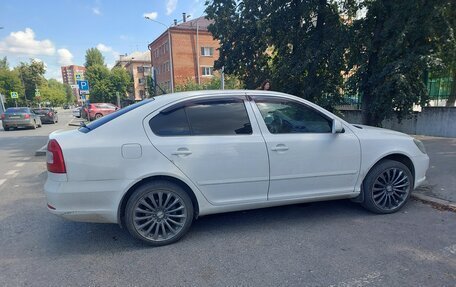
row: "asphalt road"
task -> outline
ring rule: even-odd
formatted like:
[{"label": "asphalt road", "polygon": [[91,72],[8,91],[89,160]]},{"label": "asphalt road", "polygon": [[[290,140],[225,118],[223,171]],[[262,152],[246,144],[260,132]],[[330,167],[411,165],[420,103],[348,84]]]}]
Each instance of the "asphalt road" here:
[{"label": "asphalt road", "polygon": [[57,126],[45,126],[41,129],[6,132],[0,129],[0,179],[6,179],[0,186],[0,286],[296,286],[456,286],[456,213],[438,210],[416,201],[410,201],[401,212],[390,215],[373,215],[350,201],[337,201],[297,205],[215,215],[200,218],[195,222],[187,236],[174,245],[157,248],[150,248],[131,238],[126,231],[115,225],[78,223],[67,221],[47,213],[43,187],[46,175],[44,157],[33,157],[34,151],[45,143],[47,134],[55,129],[64,128],[70,117],[63,112]]}]

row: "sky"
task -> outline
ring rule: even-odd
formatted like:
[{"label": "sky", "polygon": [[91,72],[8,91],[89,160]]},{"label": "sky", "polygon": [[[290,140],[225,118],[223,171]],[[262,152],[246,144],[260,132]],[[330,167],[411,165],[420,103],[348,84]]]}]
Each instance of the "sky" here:
[{"label": "sky", "polygon": [[147,51],[147,45],[167,29],[162,25],[144,18],[145,15],[170,26],[175,19],[182,20],[182,12],[192,15],[189,20],[202,16],[205,8],[205,0],[96,0],[1,0],[0,5],[0,27],[0,58],[7,57],[11,69],[21,62],[29,62],[30,58],[43,61],[46,67],[46,78],[54,78],[61,81],[60,66],[71,65],[83,65],[85,61],[85,53],[88,48],[97,47],[102,53],[108,67],[112,67],[120,54],[130,54],[136,51]]}]

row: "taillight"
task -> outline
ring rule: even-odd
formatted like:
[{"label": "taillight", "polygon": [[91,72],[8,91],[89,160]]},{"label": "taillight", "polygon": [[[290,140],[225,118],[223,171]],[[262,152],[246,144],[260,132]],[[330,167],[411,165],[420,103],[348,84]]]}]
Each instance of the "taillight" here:
[{"label": "taillight", "polygon": [[5,118],[5,114],[3,112],[1,115],[1,119],[4,120]]},{"label": "taillight", "polygon": [[47,151],[48,149],[47,156],[47,169],[49,172],[56,173],[66,173],[66,169],[63,154],[60,146],[58,142],[54,139],[53,139],[48,142]]},{"label": "taillight", "polygon": [[24,118],[26,119],[30,118],[30,114],[25,114]]}]

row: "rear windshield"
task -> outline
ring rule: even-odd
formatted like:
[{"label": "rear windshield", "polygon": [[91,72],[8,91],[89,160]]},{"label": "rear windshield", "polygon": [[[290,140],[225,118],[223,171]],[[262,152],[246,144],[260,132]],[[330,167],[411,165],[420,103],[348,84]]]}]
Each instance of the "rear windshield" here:
[{"label": "rear windshield", "polygon": [[128,112],[148,103],[149,103],[154,100],[154,98],[150,98],[134,104],[123,108],[112,113],[102,117],[90,123],[85,126],[83,126],[78,130],[84,133],[87,133],[95,129],[116,118]]},{"label": "rear windshield", "polygon": [[29,109],[27,108],[10,108],[6,109],[5,113],[29,113]]},{"label": "rear windshield", "polygon": [[36,113],[44,114],[49,112],[51,110],[49,109],[34,109],[32,110]]}]

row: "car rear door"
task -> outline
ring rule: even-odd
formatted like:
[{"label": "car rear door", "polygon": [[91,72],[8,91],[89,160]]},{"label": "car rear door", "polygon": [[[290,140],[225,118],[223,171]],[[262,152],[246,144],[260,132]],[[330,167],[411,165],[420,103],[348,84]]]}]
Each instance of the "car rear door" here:
[{"label": "car rear door", "polygon": [[270,184],[268,196],[268,200],[275,200],[325,196],[329,197],[354,192],[354,188],[360,169],[360,144],[356,136],[348,128],[342,133],[332,133],[332,119],[310,106],[302,102],[278,96],[253,96],[252,106],[259,121],[259,125],[266,141],[270,160]]},{"label": "car rear door", "polygon": [[254,116],[250,105],[246,105],[246,96],[217,96],[217,98],[198,98],[184,101],[170,106],[153,115],[147,123],[150,127],[147,132],[154,146],[173,163],[191,180],[197,185],[208,201],[215,205],[250,202],[266,201],[269,182],[269,166],[266,146]]}]

